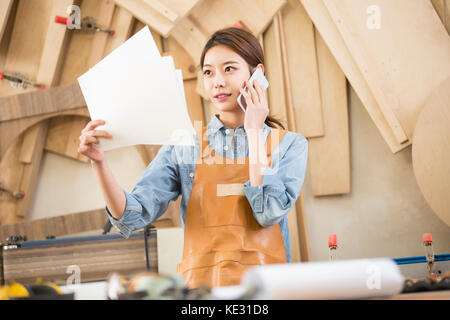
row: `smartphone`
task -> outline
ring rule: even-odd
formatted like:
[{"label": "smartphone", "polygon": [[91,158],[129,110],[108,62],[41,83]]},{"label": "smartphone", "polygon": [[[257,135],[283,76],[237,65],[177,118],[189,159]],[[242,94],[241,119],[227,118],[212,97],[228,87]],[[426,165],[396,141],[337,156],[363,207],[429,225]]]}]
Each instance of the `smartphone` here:
[{"label": "smartphone", "polygon": [[[255,80],[256,80],[259,85],[263,85],[264,90],[266,90],[269,85],[268,81],[262,72],[260,68],[257,68],[255,72],[252,75],[249,80],[250,85],[253,86],[254,79]],[[238,103],[243,111],[245,112],[246,110],[246,105],[245,98],[240,94],[237,99]],[[248,89],[249,88],[245,88],[246,92],[251,96],[251,94]]]}]

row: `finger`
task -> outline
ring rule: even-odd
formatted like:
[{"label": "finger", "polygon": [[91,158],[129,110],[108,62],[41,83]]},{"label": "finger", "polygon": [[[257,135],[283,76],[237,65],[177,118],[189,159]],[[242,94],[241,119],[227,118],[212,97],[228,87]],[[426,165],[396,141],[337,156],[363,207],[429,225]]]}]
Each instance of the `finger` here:
[{"label": "finger", "polygon": [[84,133],[88,131],[92,130],[97,127],[97,126],[102,125],[106,123],[106,121],[99,119],[98,120],[94,120],[90,121],[82,131],[82,133]]},{"label": "finger", "polygon": [[90,136],[84,136],[82,143],[83,145],[87,145],[91,143],[98,144],[99,142],[99,141],[96,137]]},{"label": "finger", "polygon": [[109,132],[102,130],[93,130],[86,133],[92,136],[98,137],[111,138],[112,138],[112,136]]},{"label": "finger", "polygon": [[255,82],[255,88],[258,95],[258,99],[260,103],[261,104],[262,104],[264,100],[264,96],[263,87],[260,85],[256,83],[256,79]]},{"label": "finger", "polygon": [[255,90],[251,84],[247,81],[246,80],[246,85],[250,93],[253,104],[256,104],[257,102],[257,94]]},{"label": "finger", "polygon": [[247,106],[248,109],[250,107],[253,106],[253,103],[251,98],[247,92],[243,89],[241,87],[240,91],[246,102]]}]

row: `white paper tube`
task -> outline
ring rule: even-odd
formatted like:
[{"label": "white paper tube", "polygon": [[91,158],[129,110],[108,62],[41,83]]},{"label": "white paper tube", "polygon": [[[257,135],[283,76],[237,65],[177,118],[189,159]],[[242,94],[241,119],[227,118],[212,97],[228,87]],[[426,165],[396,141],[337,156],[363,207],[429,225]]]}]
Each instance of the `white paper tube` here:
[{"label": "white paper tube", "polygon": [[394,261],[388,258],[379,258],[375,259],[344,260],[329,262],[314,262],[268,265],[254,267],[243,274],[242,285],[248,289],[257,288],[256,299],[353,299],[377,297],[388,297],[401,293],[404,283],[404,279]]}]

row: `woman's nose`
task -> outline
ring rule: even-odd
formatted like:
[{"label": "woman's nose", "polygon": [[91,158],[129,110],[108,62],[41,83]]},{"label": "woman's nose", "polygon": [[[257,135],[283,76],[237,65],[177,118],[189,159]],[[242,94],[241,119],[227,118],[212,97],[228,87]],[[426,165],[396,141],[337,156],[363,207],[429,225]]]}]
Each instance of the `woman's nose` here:
[{"label": "woman's nose", "polygon": [[224,77],[220,74],[218,73],[215,77],[214,82],[214,86],[217,87],[224,87],[225,85],[225,81]]}]

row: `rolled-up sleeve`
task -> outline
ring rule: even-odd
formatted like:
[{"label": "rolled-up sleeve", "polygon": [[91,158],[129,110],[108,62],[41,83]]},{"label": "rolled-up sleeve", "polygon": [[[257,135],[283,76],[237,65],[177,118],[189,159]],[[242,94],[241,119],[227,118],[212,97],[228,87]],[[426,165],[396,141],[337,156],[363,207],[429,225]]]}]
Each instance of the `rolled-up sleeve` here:
[{"label": "rolled-up sleeve", "polygon": [[254,217],[261,226],[268,227],[280,222],[280,221],[290,210],[295,203],[299,195],[304,182],[305,174],[307,165],[308,147],[308,141],[300,134],[287,132],[295,136],[289,141],[285,151],[281,147],[285,136],[277,149],[280,155],[279,162],[274,151],[272,167],[267,167],[263,175],[262,185],[258,186],[251,186],[249,179],[244,185],[244,192],[252,208]]},{"label": "rolled-up sleeve", "polygon": [[170,201],[175,201],[180,194],[180,183],[178,166],[174,158],[173,150],[174,146],[166,145],[161,147],[156,156],[147,167],[138,181],[130,193],[123,189],[126,199],[126,204],[123,216],[119,219],[114,218],[106,205],[105,209],[111,224],[117,228],[124,238],[128,238],[133,230],[139,229],[151,223],[160,217],[167,209]]}]

